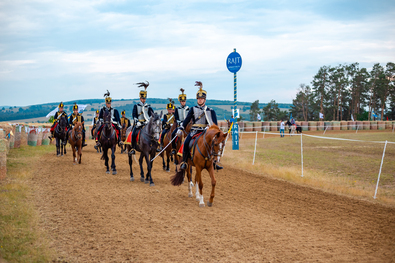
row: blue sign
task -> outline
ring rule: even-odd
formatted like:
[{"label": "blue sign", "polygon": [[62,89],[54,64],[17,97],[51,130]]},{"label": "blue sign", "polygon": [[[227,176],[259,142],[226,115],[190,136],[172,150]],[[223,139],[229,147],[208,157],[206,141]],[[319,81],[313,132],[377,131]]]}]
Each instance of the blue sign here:
[{"label": "blue sign", "polygon": [[232,130],[232,150],[239,150],[239,134],[238,123],[234,122],[236,123],[233,123]]},{"label": "blue sign", "polygon": [[240,54],[235,51],[231,53],[230,53],[228,57],[227,58],[226,63],[227,67],[230,72],[235,73],[239,71],[242,65],[242,59],[240,55]]}]

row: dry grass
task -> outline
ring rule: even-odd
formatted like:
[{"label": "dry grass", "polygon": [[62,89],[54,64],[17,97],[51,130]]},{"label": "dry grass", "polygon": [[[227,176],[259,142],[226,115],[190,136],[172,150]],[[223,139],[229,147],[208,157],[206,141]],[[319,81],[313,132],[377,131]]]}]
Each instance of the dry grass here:
[{"label": "dry grass", "polygon": [[[239,151],[232,151],[230,139],[222,162],[227,166],[241,168],[254,173],[277,178],[300,184],[322,189],[328,191],[369,200],[373,200],[384,147],[384,144],[361,142],[355,142],[319,139],[303,136],[303,155],[304,169],[302,178],[301,161],[301,149],[300,136],[287,137],[281,138],[277,135],[265,135],[264,140],[262,134],[258,134],[257,150],[254,165],[252,165],[255,139],[255,134],[243,134]],[[395,144],[387,144],[376,201],[385,204],[395,205]],[[395,142],[395,133],[378,131],[360,132],[341,132],[329,131],[323,136],[370,141],[390,141]],[[308,134],[322,136],[322,132],[304,132]]]},{"label": "dry grass", "polygon": [[37,167],[41,157],[50,151],[54,151],[54,146],[36,147],[24,146],[23,148],[11,150],[7,158],[7,166],[8,170],[6,179],[0,182],[0,262],[2,258],[9,262],[48,262],[52,257],[52,253],[49,248],[45,234],[41,232],[38,226],[39,220],[39,216],[32,199],[32,190],[30,186],[30,181],[33,175],[33,167]]}]

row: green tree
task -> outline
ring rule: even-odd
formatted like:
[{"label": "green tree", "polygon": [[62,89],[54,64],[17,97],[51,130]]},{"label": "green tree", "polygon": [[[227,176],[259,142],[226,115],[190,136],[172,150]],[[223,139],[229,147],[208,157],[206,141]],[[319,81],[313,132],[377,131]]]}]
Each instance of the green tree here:
[{"label": "green tree", "polygon": [[276,121],[279,115],[280,111],[278,105],[275,100],[271,100],[267,105],[262,108],[262,112],[264,113],[264,120],[269,121]]},{"label": "green tree", "polygon": [[51,116],[48,121],[49,123],[53,123],[54,119],[54,116]]},{"label": "green tree", "polygon": [[259,104],[259,100],[257,100],[251,104],[250,111],[249,116],[250,114],[250,120],[252,121],[256,121],[257,119],[257,114],[260,114]]}]

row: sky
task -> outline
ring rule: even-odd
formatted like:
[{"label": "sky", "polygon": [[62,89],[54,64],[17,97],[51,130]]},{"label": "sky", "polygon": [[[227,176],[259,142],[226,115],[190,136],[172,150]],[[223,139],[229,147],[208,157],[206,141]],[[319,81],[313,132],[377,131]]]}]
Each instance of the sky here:
[{"label": "sky", "polygon": [[0,0],[0,105],[21,106],[81,99],[103,98],[103,94],[109,89],[112,99],[133,99],[138,97],[139,89],[135,83],[149,80],[148,98],[176,98],[183,87],[188,98],[195,98],[198,89],[194,85],[195,81],[202,81],[204,90],[208,92],[208,99],[233,100],[233,74],[226,68],[226,58],[235,48],[242,58],[242,66],[237,75],[237,101],[258,101],[265,103],[273,99],[280,103],[292,103],[300,83],[310,84],[314,76],[323,65],[334,66],[359,62],[361,67],[371,68],[375,63],[395,62],[395,0],[348,0],[344,1],[288,0],[249,1],[235,0],[210,0],[206,1],[188,0],[179,1],[169,0],[164,1],[80,0],[54,1],[40,0]]}]

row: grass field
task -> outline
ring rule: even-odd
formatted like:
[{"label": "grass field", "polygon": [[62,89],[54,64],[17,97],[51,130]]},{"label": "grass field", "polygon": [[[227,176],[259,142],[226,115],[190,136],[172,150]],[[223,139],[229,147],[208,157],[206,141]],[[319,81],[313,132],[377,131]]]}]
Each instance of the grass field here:
[{"label": "grass field", "polygon": [[[331,140],[303,136],[303,179],[301,176],[302,172],[301,161],[301,141],[300,136],[287,136],[282,138],[278,135],[270,135],[266,134],[264,139],[262,133],[258,134],[257,147],[254,166],[252,166],[255,141],[255,134],[242,134],[239,151],[231,151],[231,139],[230,137],[222,162],[226,165],[241,167],[247,170],[319,188],[338,193],[361,197],[369,200],[373,200],[384,147],[384,143],[373,143],[368,141],[387,141],[395,142],[395,133],[380,131],[365,131],[357,132],[329,131],[324,135],[320,132],[304,132],[312,135],[366,141],[362,142]],[[395,144],[387,144],[381,174],[376,201],[389,204],[395,205]]]},{"label": "grass field", "polygon": [[30,181],[33,176],[32,168],[39,164],[41,157],[47,153],[55,150],[54,146],[36,147],[25,146],[18,149],[12,149],[7,157],[7,179],[0,181],[0,262],[4,259],[8,262],[47,262],[52,258],[50,250],[48,248],[47,239],[44,234],[39,231],[38,223],[40,218],[37,210],[31,197],[32,190]]}]

